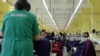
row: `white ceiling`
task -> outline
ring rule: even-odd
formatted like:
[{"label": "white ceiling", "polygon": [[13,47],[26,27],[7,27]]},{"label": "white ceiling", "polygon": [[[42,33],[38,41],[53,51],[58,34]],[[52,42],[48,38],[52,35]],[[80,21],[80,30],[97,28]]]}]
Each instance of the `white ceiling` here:
[{"label": "white ceiling", "polygon": [[[77,5],[79,1],[80,0],[45,0],[49,9],[49,11],[50,11],[52,15],[54,20],[55,20],[56,24],[56,25],[59,29],[60,30],[65,30],[65,26],[66,27],[71,16]],[[32,12],[36,14],[39,19],[40,17],[43,23],[44,24],[48,26],[54,30],[56,29],[55,25],[54,25],[49,16],[42,3],[42,0],[30,0],[30,2],[32,6]],[[88,0],[83,0],[83,2],[81,6],[82,7],[86,7],[86,8],[90,7],[88,3]],[[80,11],[81,13],[80,8],[77,13],[80,13]]]},{"label": "white ceiling", "polygon": [[[65,30],[66,27],[68,23],[71,16],[75,9],[78,4],[79,0],[45,0],[49,9],[49,10],[51,13],[55,22],[56,22],[56,25],[53,24],[53,23],[48,14],[44,6],[43,5],[42,0],[28,0],[31,5],[32,9],[31,7],[31,12],[35,14],[37,17],[38,18],[44,23],[42,24],[49,26],[52,30],[56,30],[56,27],[54,26],[56,26],[60,29],[58,30]],[[88,8],[90,7],[88,1],[89,0],[83,0],[81,7]],[[80,11],[81,13],[80,8],[77,13],[80,13]]]}]

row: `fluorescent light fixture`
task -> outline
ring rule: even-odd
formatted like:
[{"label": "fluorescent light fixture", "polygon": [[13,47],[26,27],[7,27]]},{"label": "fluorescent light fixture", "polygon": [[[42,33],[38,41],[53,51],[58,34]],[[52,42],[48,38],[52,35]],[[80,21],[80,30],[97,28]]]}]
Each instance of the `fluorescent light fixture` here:
[{"label": "fluorescent light fixture", "polygon": [[66,31],[70,24],[74,16],[78,10],[80,6],[81,5],[83,0],[80,0],[77,6],[70,19],[66,28],[65,27],[65,31]]},{"label": "fluorescent light fixture", "polygon": [[56,29],[59,31],[58,27],[56,25]]},{"label": "fluorescent light fixture", "polygon": [[56,26],[57,30],[59,30],[58,27],[57,27],[55,22],[49,10],[45,1],[46,0],[42,0],[44,6],[46,10],[50,17],[50,18],[55,26]]},{"label": "fluorescent light fixture", "polygon": [[7,2],[7,0],[2,0],[5,2]]}]

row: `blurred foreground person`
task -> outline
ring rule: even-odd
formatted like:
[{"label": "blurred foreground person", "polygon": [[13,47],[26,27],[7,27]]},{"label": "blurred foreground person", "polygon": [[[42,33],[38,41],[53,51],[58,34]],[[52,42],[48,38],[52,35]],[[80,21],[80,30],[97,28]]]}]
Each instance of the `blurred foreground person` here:
[{"label": "blurred foreground person", "polygon": [[3,21],[2,27],[1,30],[0,35],[3,36],[3,40],[2,47],[1,56],[34,56],[33,53],[33,49],[34,43],[33,45],[33,40],[39,40],[39,36],[38,38],[39,33],[38,22],[37,24],[36,16],[29,12],[29,11],[31,7],[29,3],[28,4],[27,0],[17,0],[14,6],[15,6],[15,10],[9,12],[4,16]]}]

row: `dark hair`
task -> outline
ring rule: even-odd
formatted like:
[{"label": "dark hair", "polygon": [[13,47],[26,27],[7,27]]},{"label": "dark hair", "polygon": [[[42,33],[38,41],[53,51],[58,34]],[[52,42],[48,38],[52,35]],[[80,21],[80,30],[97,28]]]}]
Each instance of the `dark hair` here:
[{"label": "dark hair", "polygon": [[89,32],[85,32],[83,33],[85,38],[88,38],[89,36]]},{"label": "dark hair", "polygon": [[51,36],[55,36],[55,33],[53,32],[51,32]]},{"label": "dark hair", "polygon": [[17,2],[15,4],[15,9],[20,10],[26,9],[25,10],[29,11],[31,7],[27,0],[17,0]]},{"label": "dark hair", "polygon": [[92,33],[96,33],[97,32],[96,29],[92,29]]},{"label": "dark hair", "polygon": [[41,31],[46,33],[46,30],[42,29],[43,30]]},{"label": "dark hair", "polygon": [[61,32],[58,33],[62,36],[63,36],[63,33]]}]

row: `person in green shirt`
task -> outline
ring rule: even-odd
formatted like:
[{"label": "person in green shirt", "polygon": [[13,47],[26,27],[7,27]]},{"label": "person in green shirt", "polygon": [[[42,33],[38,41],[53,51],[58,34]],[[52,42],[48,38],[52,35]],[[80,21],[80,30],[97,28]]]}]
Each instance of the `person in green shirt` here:
[{"label": "person in green shirt", "polygon": [[4,17],[2,27],[1,29],[0,36],[3,36],[3,41],[2,45],[1,56],[34,56],[33,51],[34,43],[33,45],[33,40],[37,40],[35,41],[39,40],[39,31],[38,24],[36,18],[36,16],[29,12],[29,11],[31,7],[29,3],[28,4],[27,0],[17,0],[17,1],[14,6],[15,6],[15,10],[8,12]]}]

